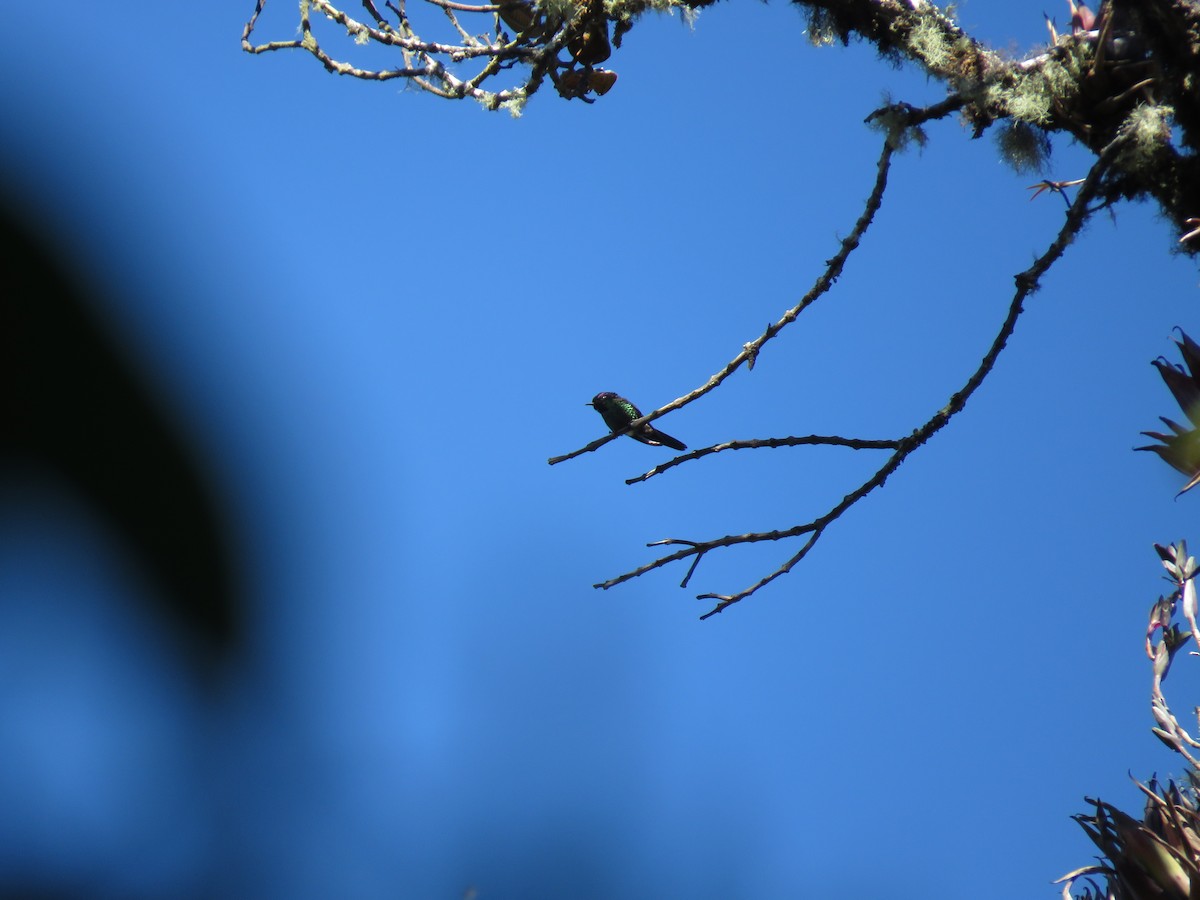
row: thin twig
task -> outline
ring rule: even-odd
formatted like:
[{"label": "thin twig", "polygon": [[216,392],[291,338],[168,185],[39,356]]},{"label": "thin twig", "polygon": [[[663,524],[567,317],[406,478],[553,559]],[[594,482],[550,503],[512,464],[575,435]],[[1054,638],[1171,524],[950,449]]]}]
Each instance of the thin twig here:
[{"label": "thin twig", "polygon": [[501,5],[488,4],[480,5],[472,5],[454,2],[451,0],[425,0],[433,5],[448,9],[465,12],[479,13],[499,11],[502,7]]},{"label": "thin twig", "polygon": [[655,467],[639,476],[627,479],[625,483],[631,485],[648,479],[688,461],[728,450],[772,448],[807,445],[827,445],[847,447],[854,449],[896,449],[901,441],[892,439],[878,440],[848,438],[837,436],[808,435],[808,436],[728,441],[723,443],[685,453]]},{"label": "thin twig", "polygon": [[[254,12],[244,27],[241,39],[241,43],[244,51],[253,53],[262,52],[261,50],[257,50],[249,43],[249,38],[264,7],[266,0],[257,0]],[[298,42],[287,42],[294,45]]]},{"label": "thin twig", "polygon": [[[452,26],[458,33],[463,42],[464,46],[475,48],[488,45],[473,36],[461,26],[455,13],[455,6],[440,2],[436,0],[426,0],[441,7],[444,13]],[[455,59],[460,59],[457,53],[450,58]]]}]

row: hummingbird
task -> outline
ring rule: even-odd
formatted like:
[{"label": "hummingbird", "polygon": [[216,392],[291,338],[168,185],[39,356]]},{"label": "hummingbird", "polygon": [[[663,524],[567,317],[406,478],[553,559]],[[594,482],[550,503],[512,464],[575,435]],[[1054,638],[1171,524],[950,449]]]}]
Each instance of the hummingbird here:
[{"label": "hummingbird", "polygon": [[[617,431],[643,415],[639,409],[628,400],[612,392],[600,392],[587,405],[591,406],[600,414],[611,431]],[[648,422],[638,428],[626,433],[631,437],[643,443],[654,446],[665,445],[679,451],[687,450],[686,445],[674,438],[656,429]]]}]

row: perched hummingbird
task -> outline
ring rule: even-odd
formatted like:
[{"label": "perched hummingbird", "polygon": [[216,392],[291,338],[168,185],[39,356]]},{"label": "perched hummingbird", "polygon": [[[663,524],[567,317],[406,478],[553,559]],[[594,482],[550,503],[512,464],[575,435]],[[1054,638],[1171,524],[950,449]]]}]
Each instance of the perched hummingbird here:
[{"label": "perched hummingbird", "polygon": [[[617,431],[643,415],[637,407],[626,399],[612,392],[601,392],[595,396],[591,402],[585,405],[591,406],[600,414],[611,431]],[[654,446],[665,445],[679,451],[687,450],[686,445],[674,438],[656,429],[649,423],[645,423],[635,430],[626,432],[629,436],[643,443]]]}]

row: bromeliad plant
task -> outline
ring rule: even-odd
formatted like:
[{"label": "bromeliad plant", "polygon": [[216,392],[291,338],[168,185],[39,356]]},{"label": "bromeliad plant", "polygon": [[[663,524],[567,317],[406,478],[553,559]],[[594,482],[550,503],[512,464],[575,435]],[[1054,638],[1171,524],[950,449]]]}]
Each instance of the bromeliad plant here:
[{"label": "bromeliad plant", "polygon": [[[1197,867],[1197,853],[1200,848],[1200,815],[1197,811],[1195,774],[1189,774],[1183,788],[1172,781],[1161,787],[1153,778],[1148,785],[1135,782],[1148,799],[1141,821],[1098,799],[1087,799],[1095,808],[1095,814],[1074,816],[1106,858],[1102,863],[1081,868],[1058,880],[1064,884],[1062,897],[1080,900],[1141,900],[1151,898],[1158,900],[1185,900],[1194,896],[1191,885],[1200,885],[1200,871]],[[1076,881],[1085,878],[1088,882],[1080,894],[1071,893]],[[1097,875],[1108,883],[1102,888],[1096,880]]]},{"label": "bromeliad plant", "polygon": [[1186,365],[1172,364],[1161,357],[1152,361],[1193,427],[1188,429],[1165,417],[1159,418],[1171,430],[1170,434],[1147,431],[1142,433],[1162,443],[1136,448],[1157,453],[1162,459],[1187,476],[1190,480],[1179,493],[1184,493],[1200,483],[1200,347],[1185,333],[1180,331],[1181,339],[1176,342]]},{"label": "bromeliad plant", "polygon": [[[1161,741],[1184,758],[1189,767],[1181,785],[1172,780],[1161,786],[1153,777],[1147,785],[1134,781],[1147,798],[1141,821],[1098,799],[1085,798],[1095,812],[1073,816],[1104,855],[1100,862],[1070,872],[1061,878],[1063,899],[1090,900],[1186,900],[1200,896],[1200,774],[1196,753],[1200,746],[1173,714],[1161,688],[1177,652],[1200,632],[1197,628],[1196,559],[1188,555],[1185,541],[1170,546],[1154,545],[1174,587],[1170,594],[1159,597],[1150,610],[1145,646],[1152,668],[1151,705],[1156,724],[1152,731]],[[1191,631],[1171,621],[1178,613]],[[1071,893],[1079,881],[1084,881],[1081,894]]]}]

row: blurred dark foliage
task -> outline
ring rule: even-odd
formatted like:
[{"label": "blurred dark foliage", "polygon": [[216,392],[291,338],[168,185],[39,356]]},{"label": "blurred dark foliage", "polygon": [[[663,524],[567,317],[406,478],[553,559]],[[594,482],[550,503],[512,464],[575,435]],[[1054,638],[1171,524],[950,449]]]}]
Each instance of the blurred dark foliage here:
[{"label": "blurred dark foliage", "polygon": [[103,321],[96,291],[81,283],[69,240],[42,228],[33,209],[0,192],[0,490],[19,488],[32,472],[62,480],[126,546],[149,580],[154,600],[186,636],[190,655],[203,671],[232,651],[238,632],[235,571],[223,535],[227,534],[217,494],[207,474],[152,390]]}]

